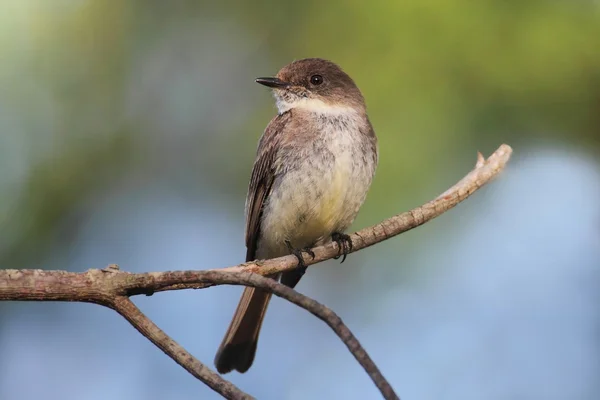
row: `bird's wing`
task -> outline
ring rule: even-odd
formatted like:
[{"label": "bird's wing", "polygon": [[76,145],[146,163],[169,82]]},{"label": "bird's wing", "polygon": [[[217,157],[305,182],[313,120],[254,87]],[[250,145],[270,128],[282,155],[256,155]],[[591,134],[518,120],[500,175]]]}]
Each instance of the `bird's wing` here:
[{"label": "bird's wing", "polygon": [[273,118],[265,130],[260,140],[257,151],[257,156],[253,168],[248,190],[246,201],[246,225],[245,238],[247,250],[246,261],[251,261],[255,260],[257,247],[260,236],[260,226],[263,207],[271,191],[272,185],[276,175],[274,163],[276,153],[279,147],[281,139],[281,134],[288,124],[290,119],[291,111],[289,111]]}]

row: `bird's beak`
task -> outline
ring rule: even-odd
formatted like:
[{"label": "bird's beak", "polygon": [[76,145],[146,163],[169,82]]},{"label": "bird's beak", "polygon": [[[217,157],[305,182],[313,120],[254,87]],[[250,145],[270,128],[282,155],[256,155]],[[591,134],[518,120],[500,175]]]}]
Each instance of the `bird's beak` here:
[{"label": "bird's beak", "polygon": [[260,78],[256,78],[255,82],[268,87],[275,88],[284,89],[290,86],[290,84],[279,79],[280,78],[268,77],[262,77]]}]

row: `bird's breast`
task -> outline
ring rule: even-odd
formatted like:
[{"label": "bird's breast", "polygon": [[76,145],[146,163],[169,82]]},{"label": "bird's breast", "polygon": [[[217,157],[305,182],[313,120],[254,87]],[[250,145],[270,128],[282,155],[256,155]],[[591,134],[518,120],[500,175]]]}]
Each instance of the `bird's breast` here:
[{"label": "bird's breast", "polygon": [[261,231],[261,236],[265,242],[284,251],[280,244],[288,240],[297,248],[310,246],[329,239],[331,233],[345,230],[353,221],[364,200],[372,179],[375,166],[368,163],[373,157],[364,157],[364,152],[371,148],[362,142],[366,139],[351,125],[340,126],[333,124],[329,126],[323,126],[320,134],[310,142],[303,145],[283,162],[287,166],[287,170],[277,178],[264,210]]}]

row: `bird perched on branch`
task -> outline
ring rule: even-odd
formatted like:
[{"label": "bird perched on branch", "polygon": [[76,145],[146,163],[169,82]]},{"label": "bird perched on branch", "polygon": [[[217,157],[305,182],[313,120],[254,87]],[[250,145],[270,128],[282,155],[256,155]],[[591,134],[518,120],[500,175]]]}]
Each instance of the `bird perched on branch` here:
[{"label": "bird perched on branch", "polygon": [[[282,68],[275,77],[257,78],[255,82],[272,88],[279,114],[271,120],[260,139],[246,199],[246,261],[274,258],[293,253],[299,260],[298,268],[273,277],[293,289],[306,270],[301,252],[314,256],[310,248],[327,243],[332,240],[337,242],[344,259],[352,249],[352,241],[344,232],[352,223],[364,201],[374,175],[378,161],[377,139],[367,115],[364,98],[352,79],[335,63],[323,59],[311,58],[296,61]],[[246,372],[254,360],[260,329],[272,294],[262,290],[246,287],[215,358],[216,369],[221,373],[233,371]]]}]

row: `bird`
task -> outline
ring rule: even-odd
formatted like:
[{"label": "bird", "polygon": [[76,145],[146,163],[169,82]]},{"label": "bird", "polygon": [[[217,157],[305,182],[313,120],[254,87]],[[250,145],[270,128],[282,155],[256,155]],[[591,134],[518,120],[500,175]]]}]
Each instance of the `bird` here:
[{"label": "bird", "polygon": [[[280,69],[275,77],[256,78],[256,82],[272,89],[278,111],[267,126],[259,140],[245,203],[246,225],[245,229],[246,261],[272,258],[293,254],[298,258],[298,269],[270,276],[288,287],[294,288],[306,270],[301,252],[306,252],[314,258],[311,248],[335,241],[344,257],[353,248],[350,236],[344,233],[354,220],[364,202],[376,171],[379,156],[377,138],[368,116],[364,98],[353,79],[335,63],[321,58],[307,58],[294,61]],[[242,374],[250,368],[254,360],[261,326],[272,294],[258,288],[246,287],[214,360],[218,372],[223,374],[236,370]]]}]

